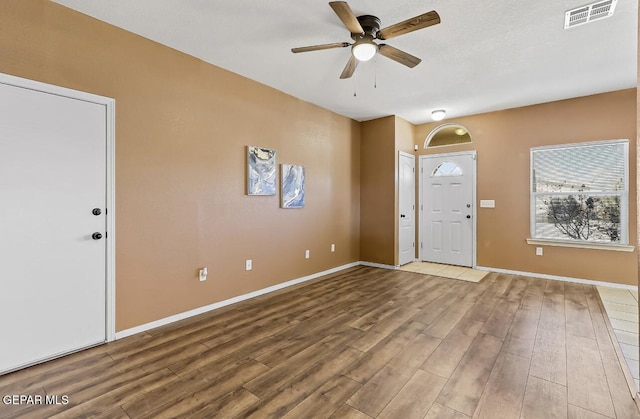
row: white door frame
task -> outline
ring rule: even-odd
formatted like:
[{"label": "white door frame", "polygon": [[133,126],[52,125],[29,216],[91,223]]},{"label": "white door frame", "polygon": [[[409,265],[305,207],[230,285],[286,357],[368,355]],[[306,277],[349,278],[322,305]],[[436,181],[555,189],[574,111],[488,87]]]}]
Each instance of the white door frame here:
[{"label": "white door frame", "polygon": [[472,259],[472,268],[476,268],[477,264],[477,176],[477,153],[474,149],[473,151],[458,152],[435,154],[424,154],[419,156],[419,171],[418,188],[420,208],[419,224],[418,228],[419,242],[419,258],[421,262],[423,259],[423,227],[424,223],[423,204],[423,189],[422,178],[424,165],[422,161],[426,158],[444,158],[454,156],[472,156],[473,163],[472,178]]},{"label": "white door frame", "polygon": [[[415,164],[416,156],[413,154],[399,151],[398,156],[398,167],[397,171],[398,179],[398,209],[400,205],[400,192],[401,188],[399,183],[401,178],[400,174],[401,166],[400,168],[401,157],[409,157],[413,159],[415,169]],[[414,252],[413,261],[415,261],[415,238],[416,228],[415,205],[415,170],[414,171],[414,181],[413,198],[414,206],[412,215],[413,219],[413,228]],[[400,264],[400,241],[401,219],[399,215],[400,214],[396,214],[398,231],[398,248],[396,249],[397,253],[398,260],[398,264]]]},{"label": "white door frame", "polygon": [[49,84],[0,73],[0,84],[18,87],[55,95],[84,101],[105,106],[106,116],[106,200],[106,256],[106,317],[105,334],[107,342],[115,340],[115,220],[115,99],[105,97]]}]

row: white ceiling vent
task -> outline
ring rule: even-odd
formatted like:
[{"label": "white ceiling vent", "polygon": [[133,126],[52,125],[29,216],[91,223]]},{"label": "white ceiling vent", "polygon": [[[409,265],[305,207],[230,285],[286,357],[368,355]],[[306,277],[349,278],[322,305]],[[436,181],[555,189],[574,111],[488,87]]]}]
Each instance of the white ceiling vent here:
[{"label": "white ceiling vent", "polygon": [[577,26],[611,16],[614,12],[617,0],[604,0],[606,1],[601,1],[565,12],[565,22],[564,27],[565,29]]}]

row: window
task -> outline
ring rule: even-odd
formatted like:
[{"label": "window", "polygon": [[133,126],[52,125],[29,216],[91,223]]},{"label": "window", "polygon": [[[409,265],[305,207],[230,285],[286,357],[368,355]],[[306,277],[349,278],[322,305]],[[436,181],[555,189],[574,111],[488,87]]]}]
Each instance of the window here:
[{"label": "window", "polygon": [[468,143],[472,142],[471,137],[468,131],[463,125],[448,123],[439,126],[432,130],[427,137],[424,144],[424,149],[428,148],[460,144]]},{"label": "window", "polygon": [[628,140],[616,140],[560,146],[535,148],[531,150],[531,238],[575,242],[623,245],[628,244]]},{"label": "window", "polygon": [[454,176],[463,176],[462,170],[459,166],[452,162],[443,162],[438,165],[432,172],[431,177]]}]

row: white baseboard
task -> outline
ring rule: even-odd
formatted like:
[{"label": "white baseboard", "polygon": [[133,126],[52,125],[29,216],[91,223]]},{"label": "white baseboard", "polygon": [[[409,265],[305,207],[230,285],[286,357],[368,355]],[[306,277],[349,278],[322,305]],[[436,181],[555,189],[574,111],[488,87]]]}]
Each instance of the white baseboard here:
[{"label": "white baseboard", "polygon": [[120,339],[158,327],[201,314],[236,303],[263,295],[275,291],[327,275],[346,269],[361,265],[360,261],[347,264],[320,272],[292,280],[229,299],[180,313],[138,326],[115,333],[115,340]]},{"label": "white baseboard", "polygon": [[396,270],[399,268],[398,267],[393,265],[389,265],[376,263],[363,261],[359,261],[359,265],[371,267],[381,268],[383,269]]},{"label": "white baseboard", "polygon": [[[260,296],[272,292],[308,281],[353,267],[360,266],[365,266],[393,270],[397,270],[396,266],[363,261],[351,263],[289,281],[229,299],[170,316],[138,326],[115,333],[115,340],[120,339],[155,328],[201,314],[236,303]],[[487,267],[477,266],[475,269],[515,275],[528,276],[570,282],[581,283],[590,285],[603,286],[633,290],[637,291],[639,287],[629,285],[575,278],[528,272],[509,270]]]},{"label": "white baseboard", "polygon": [[638,291],[638,286],[629,285],[600,281],[552,275],[539,273],[535,273],[519,271],[488,267],[476,266],[475,269],[480,270],[508,274],[541,278],[546,279],[585,284],[590,285],[624,289]]}]

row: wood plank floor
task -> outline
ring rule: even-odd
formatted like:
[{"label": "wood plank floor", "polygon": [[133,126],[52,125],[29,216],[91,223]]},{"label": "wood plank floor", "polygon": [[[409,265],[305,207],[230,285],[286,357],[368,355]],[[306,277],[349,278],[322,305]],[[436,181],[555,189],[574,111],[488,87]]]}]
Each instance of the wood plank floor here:
[{"label": "wood plank floor", "polygon": [[609,336],[598,329],[602,315],[599,304],[592,304],[595,291],[591,286],[492,273],[479,284],[407,272],[357,267],[288,289],[260,297],[0,377],[0,397],[19,395],[68,397],[68,404],[9,405],[0,398],[0,417],[55,418],[396,418],[640,418]]}]

